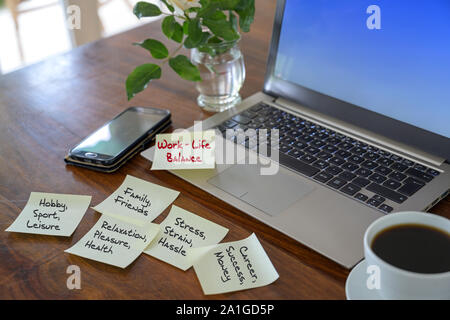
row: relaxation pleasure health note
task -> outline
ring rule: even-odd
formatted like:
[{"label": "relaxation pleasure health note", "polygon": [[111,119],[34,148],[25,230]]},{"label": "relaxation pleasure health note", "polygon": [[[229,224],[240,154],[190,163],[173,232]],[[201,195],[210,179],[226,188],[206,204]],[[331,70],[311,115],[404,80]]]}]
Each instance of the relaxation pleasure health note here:
[{"label": "relaxation pleasure health note", "polygon": [[103,214],[116,217],[134,224],[143,225],[152,221],[164,211],[178,196],[180,192],[167,188],[127,175],[122,184],[106,199],[101,203],[92,208]]},{"label": "relaxation pleasure health note", "polygon": [[213,169],[215,166],[215,130],[208,130],[206,131],[187,132],[187,131],[168,134],[160,134],[156,136],[155,151],[151,170],[164,170],[187,169]]},{"label": "relaxation pleasure health note", "polygon": [[74,245],[65,252],[119,267],[124,269],[137,258],[159,232],[159,227],[157,224],[149,223],[143,227],[131,224],[123,220],[112,217],[113,216],[102,215],[95,225]]},{"label": "relaxation pleasure health note", "polygon": [[193,265],[187,257],[187,249],[206,246],[219,243],[225,236],[228,232],[228,229],[174,205],[173,205],[167,217],[160,225],[161,232],[143,253],[145,253],[170,264],[185,271]]},{"label": "relaxation pleasure health note", "polygon": [[31,192],[28,202],[20,214],[12,224],[4,231],[13,232],[39,234],[59,236],[71,236],[80,222],[89,206],[92,196]]},{"label": "relaxation pleasure health note", "polygon": [[188,253],[188,257],[192,261],[194,269],[199,280],[203,290],[206,295],[223,293],[265,286],[275,281],[279,276],[269,258],[254,233],[248,238],[238,241],[191,249]]}]

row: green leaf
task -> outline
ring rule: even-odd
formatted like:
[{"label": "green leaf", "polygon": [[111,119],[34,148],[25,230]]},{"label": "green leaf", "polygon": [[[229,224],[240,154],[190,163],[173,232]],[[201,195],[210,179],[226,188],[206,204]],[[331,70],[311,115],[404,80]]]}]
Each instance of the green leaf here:
[{"label": "green leaf", "polygon": [[199,19],[195,19],[188,21],[188,27],[187,25],[188,31],[188,36],[185,41],[184,43],[185,47],[189,49],[197,47],[203,39],[203,35]]},{"label": "green leaf", "polygon": [[179,55],[175,57],[170,59],[169,60],[169,64],[172,69],[182,78],[189,81],[201,81],[200,73],[197,67],[192,64],[186,56],[182,55]]},{"label": "green leaf", "polygon": [[253,22],[254,21],[255,9],[255,0],[241,0],[237,7],[236,8],[236,12],[239,16],[239,25],[242,31],[245,32],[249,32],[250,30],[250,26]]},{"label": "green leaf", "polygon": [[163,2],[170,12],[174,12],[175,11],[174,7],[167,2],[167,0],[160,0]]},{"label": "green leaf", "polygon": [[200,2],[202,6],[198,13],[198,17],[208,17],[212,14],[213,14],[219,10],[234,10],[240,3],[240,1],[246,1],[244,0],[216,0],[210,1],[212,0],[208,0],[204,1],[200,1]]},{"label": "green leaf", "polygon": [[225,16],[225,19],[216,20],[212,19],[203,19],[203,24],[209,28],[213,34],[227,41],[231,41],[238,40],[240,36],[239,35],[237,31],[230,25],[229,21],[227,21]]},{"label": "green leaf", "polygon": [[231,11],[229,11],[229,20],[230,24],[234,31],[238,32],[238,20],[235,14]]},{"label": "green leaf", "polygon": [[188,35],[189,31],[188,30],[189,26],[189,22],[187,19],[185,22],[184,20],[183,27],[183,33],[186,35]]},{"label": "green leaf", "polygon": [[155,79],[159,79],[161,76],[161,69],[158,65],[152,64],[144,64],[137,67],[133,72],[128,75],[126,82],[126,88],[128,100],[132,99],[136,94],[144,90],[148,85],[151,80]]},{"label": "green leaf", "polygon": [[167,58],[169,54],[168,50],[164,44],[157,40],[151,39],[146,39],[146,40],[140,43],[135,43],[133,44],[141,47],[149,51],[153,57],[153,58],[158,59],[162,59]]},{"label": "green leaf", "polygon": [[162,30],[166,37],[180,43],[183,41],[184,32],[183,31],[183,27],[177,22],[173,16],[169,16],[165,18],[164,18],[162,22]]},{"label": "green leaf", "polygon": [[141,1],[141,2],[136,3],[134,7],[133,12],[139,19],[143,17],[149,17],[158,16],[162,13],[159,7],[153,4]]}]

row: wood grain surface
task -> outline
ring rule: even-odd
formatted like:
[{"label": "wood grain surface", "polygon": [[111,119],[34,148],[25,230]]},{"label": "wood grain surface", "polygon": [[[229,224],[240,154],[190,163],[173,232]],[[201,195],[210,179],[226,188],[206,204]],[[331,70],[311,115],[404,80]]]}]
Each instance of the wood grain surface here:
[{"label": "wood grain surface", "polygon": [[[187,128],[195,121],[210,117],[196,105],[196,90],[192,84],[182,80],[165,66],[161,80],[152,83],[146,91],[136,96],[131,103],[127,102],[124,84],[127,75],[138,65],[150,61],[149,53],[131,44],[151,37],[163,40],[159,20],[118,35],[95,42],[7,75],[0,78],[0,299],[251,299],[345,299],[344,286],[348,271],[314,251],[250,217],[235,208],[164,171],[149,171],[149,162],[138,154],[115,174],[106,174],[65,165],[63,159],[67,152],[85,136],[131,105],[150,106],[171,109],[174,128]],[[205,296],[192,268],[185,272],[144,254],[125,270],[65,253],[63,251],[78,241],[95,223],[101,215],[89,209],[74,234],[69,238],[3,232],[21,211],[32,191],[92,195],[92,206],[101,202],[119,186],[127,173],[182,192],[174,204],[230,229],[224,241],[241,240],[255,231],[280,276],[277,281],[265,287],[221,295]],[[255,22],[250,33],[243,36],[241,47],[245,57],[247,77],[241,94],[246,97],[262,89],[276,1],[270,0],[258,0]],[[68,290],[66,268],[73,263],[81,268],[81,290]],[[431,210],[436,213],[450,217],[450,203],[448,197]],[[167,216],[168,208],[155,222],[160,222]]]}]

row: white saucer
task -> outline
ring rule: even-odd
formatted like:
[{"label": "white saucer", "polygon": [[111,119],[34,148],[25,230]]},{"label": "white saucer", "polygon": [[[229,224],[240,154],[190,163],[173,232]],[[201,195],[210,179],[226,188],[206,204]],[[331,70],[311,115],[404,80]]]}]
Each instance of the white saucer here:
[{"label": "white saucer", "polygon": [[366,283],[368,276],[366,272],[366,265],[365,260],[363,260],[353,268],[348,277],[346,281],[345,288],[347,300],[380,300],[383,298],[379,295],[379,291],[375,289],[372,290],[368,289]]}]

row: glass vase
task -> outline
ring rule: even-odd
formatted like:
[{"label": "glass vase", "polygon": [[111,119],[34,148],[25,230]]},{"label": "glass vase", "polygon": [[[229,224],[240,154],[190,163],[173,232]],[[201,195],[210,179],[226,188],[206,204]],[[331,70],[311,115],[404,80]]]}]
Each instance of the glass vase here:
[{"label": "glass vase", "polygon": [[233,107],[241,101],[239,92],[243,84],[245,77],[245,71],[244,60],[237,41],[232,42],[225,42],[208,44],[200,48],[195,48],[191,50],[191,62],[198,67],[202,80],[196,83],[196,87],[199,93],[197,100],[198,105],[206,111],[215,112],[220,112]]}]

